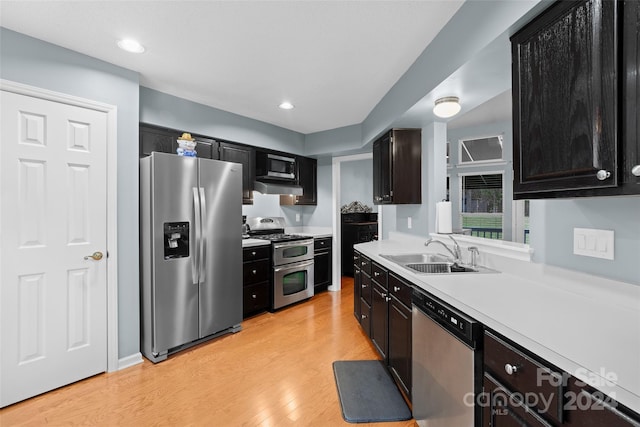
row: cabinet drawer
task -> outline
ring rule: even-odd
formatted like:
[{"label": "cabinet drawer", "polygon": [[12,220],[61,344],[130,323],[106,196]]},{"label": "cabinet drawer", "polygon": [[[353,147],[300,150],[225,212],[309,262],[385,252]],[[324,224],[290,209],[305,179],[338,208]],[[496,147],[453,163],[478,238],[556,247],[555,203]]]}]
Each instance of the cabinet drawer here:
[{"label": "cabinet drawer", "polygon": [[267,282],[259,283],[243,287],[243,310],[244,316],[254,312],[266,310],[269,304],[269,283]]},{"label": "cabinet drawer", "polygon": [[389,293],[406,306],[406,307],[411,308],[411,304],[412,286],[408,283],[404,281],[393,273],[389,273],[388,284]]},{"label": "cabinet drawer", "polygon": [[259,261],[243,263],[243,286],[269,280],[270,270],[270,263],[268,259],[266,260],[259,260]]},{"label": "cabinet drawer", "polygon": [[371,274],[371,264],[372,264],[370,259],[366,257],[361,254],[359,258],[360,258],[360,267],[362,271],[366,274],[370,276]]},{"label": "cabinet drawer", "polygon": [[314,239],[314,250],[316,251],[327,250],[331,249],[332,243],[332,238],[328,237],[330,238],[318,238]]},{"label": "cabinet drawer", "polygon": [[361,271],[360,276],[360,284],[361,290],[360,294],[362,299],[366,301],[368,305],[371,305],[371,301],[372,295],[371,286],[372,286],[370,277],[365,274],[364,275]]},{"label": "cabinet drawer", "polygon": [[245,262],[257,260],[262,259],[269,259],[270,255],[270,245],[263,245],[265,246],[260,246],[245,248],[243,250],[243,261]]},{"label": "cabinet drawer", "polygon": [[516,393],[520,396],[538,396],[540,399],[532,399],[532,409],[539,415],[562,423],[563,416],[563,375],[543,362],[535,359],[531,356],[527,355],[491,333],[485,331],[484,340],[484,358],[485,370],[488,371],[511,391]]},{"label": "cabinet drawer", "polygon": [[388,274],[386,269],[373,261],[371,264],[371,278],[386,290],[388,289],[387,282],[387,278]]}]

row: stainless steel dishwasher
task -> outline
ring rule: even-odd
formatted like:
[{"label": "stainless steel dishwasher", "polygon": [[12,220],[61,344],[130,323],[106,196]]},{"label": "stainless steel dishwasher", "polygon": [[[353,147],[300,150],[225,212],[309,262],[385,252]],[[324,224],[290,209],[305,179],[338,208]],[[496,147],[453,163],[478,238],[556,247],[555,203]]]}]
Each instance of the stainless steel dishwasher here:
[{"label": "stainless steel dishwasher", "polygon": [[482,374],[482,366],[481,353],[478,348],[482,342],[482,329],[481,324],[431,295],[414,288],[412,298],[412,401],[413,415],[419,426],[438,427],[471,427],[480,425],[481,408],[475,404],[475,398],[481,390]]}]

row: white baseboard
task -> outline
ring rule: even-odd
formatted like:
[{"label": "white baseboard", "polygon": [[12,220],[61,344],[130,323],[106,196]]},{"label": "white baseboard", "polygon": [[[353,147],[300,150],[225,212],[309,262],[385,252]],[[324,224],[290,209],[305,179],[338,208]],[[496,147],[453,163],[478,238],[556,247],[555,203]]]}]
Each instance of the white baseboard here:
[{"label": "white baseboard", "polygon": [[139,352],[119,359],[118,362],[118,370],[122,370],[141,363],[143,362],[142,354]]}]

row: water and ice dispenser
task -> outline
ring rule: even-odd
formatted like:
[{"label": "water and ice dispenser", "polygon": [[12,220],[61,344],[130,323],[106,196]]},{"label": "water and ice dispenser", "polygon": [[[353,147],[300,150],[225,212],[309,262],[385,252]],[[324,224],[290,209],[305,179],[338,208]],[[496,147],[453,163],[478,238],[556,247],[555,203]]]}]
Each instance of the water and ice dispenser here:
[{"label": "water and ice dispenser", "polygon": [[189,222],[171,222],[169,223],[164,223],[164,260],[178,258],[189,257]]}]

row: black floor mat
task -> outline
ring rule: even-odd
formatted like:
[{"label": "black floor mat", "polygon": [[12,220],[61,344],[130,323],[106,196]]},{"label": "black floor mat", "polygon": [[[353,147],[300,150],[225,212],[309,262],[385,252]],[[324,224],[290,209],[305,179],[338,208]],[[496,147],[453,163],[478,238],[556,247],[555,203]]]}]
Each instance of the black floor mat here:
[{"label": "black floor mat", "polygon": [[360,360],[356,361],[333,361],[333,368],[343,417],[347,422],[360,423],[409,420],[412,415],[400,392],[382,362],[378,360]]}]

